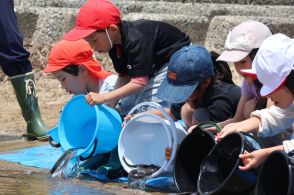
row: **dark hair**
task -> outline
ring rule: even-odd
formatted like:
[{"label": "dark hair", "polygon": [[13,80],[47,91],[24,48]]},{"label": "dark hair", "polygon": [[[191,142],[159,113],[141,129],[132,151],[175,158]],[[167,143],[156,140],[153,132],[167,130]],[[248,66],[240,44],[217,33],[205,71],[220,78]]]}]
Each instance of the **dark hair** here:
[{"label": "dark hair", "polygon": [[257,96],[255,100],[256,100],[255,103],[255,110],[260,110],[266,108],[267,104],[267,98],[265,97],[263,97],[259,95],[260,94],[261,86],[262,88],[262,84],[257,78],[253,83],[256,88],[256,94],[258,94],[258,96]]},{"label": "dark hair", "polygon": [[[213,76],[211,76],[211,81],[207,87],[204,92],[198,99],[194,101],[194,106],[195,108],[199,106],[200,105],[204,105],[208,103],[207,100],[209,99],[206,97],[210,97],[213,94],[215,82],[220,81],[228,83],[235,85],[235,84],[232,79],[232,74],[228,64],[226,62],[220,61],[216,61],[216,60],[219,56],[219,54],[213,51],[210,52],[210,53],[214,68],[215,75]],[[194,90],[198,90],[197,88]],[[200,86],[199,84],[198,87]]]},{"label": "dark hair", "polygon": [[289,89],[293,96],[294,96],[294,71],[293,69],[287,77],[286,81],[284,85],[285,86]]},{"label": "dark hair", "polygon": [[[255,106],[255,110],[260,110],[266,108],[267,104],[267,98],[265,97],[263,97],[259,95],[256,97]],[[256,94],[260,94],[260,92],[262,85],[258,79],[255,79],[253,83],[256,88]],[[251,60],[252,61],[253,61],[259,49],[260,48],[256,48],[252,50],[248,55]]]},{"label": "dark hair", "polygon": [[252,51],[247,55],[250,57],[251,61],[253,61],[259,49],[260,48],[254,48],[256,49],[252,49]]},{"label": "dark hair", "polygon": [[228,64],[226,62],[222,61],[216,61],[216,60],[219,56],[219,54],[213,51],[211,51],[210,54],[213,62],[215,74],[215,79],[218,80],[235,85],[232,78],[232,74]]},{"label": "dark hair", "polygon": [[79,66],[81,65],[77,64],[71,64],[69,65],[68,65],[65,67],[61,69],[61,70],[74,76],[78,76],[79,72]]}]

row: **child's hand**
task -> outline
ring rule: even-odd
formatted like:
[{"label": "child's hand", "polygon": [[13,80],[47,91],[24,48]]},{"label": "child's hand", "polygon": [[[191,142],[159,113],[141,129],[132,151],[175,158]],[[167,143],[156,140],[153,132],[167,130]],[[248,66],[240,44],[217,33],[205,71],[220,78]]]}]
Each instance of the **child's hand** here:
[{"label": "child's hand", "polygon": [[86,101],[92,106],[96,104],[102,104],[106,102],[107,101],[105,97],[105,94],[101,94],[92,92],[89,92],[86,97]]},{"label": "child's hand", "polygon": [[240,129],[242,128],[242,125],[239,125],[242,123],[232,123],[227,125],[220,131],[222,132],[217,133],[216,138],[217,142],[218,141],[221,139],[222,139],[229,134],[232,134],[230,133],[241,131]]},{"label": "child's hand", "polygon": [[124,121],[127,122],[134,116],[130,114],[128,114],[128,115],[124,117]]},{"label": "child's hand", "polygon": [[172,148],[171,147],[167,147],[165,150],[165,158],[166,160],[170,160],[171,155],[172,151]]},{"label": "child's hand", "polygon": [[246,150],[244,153],[245,154],[240,154],[239,156],[241,159],[244,165],[245,166],[239,166],[239,169],[242,170],[249,170],[249,169],[258,167],[260,164],[264,162],[268,155],[269,154],[266,149],[261,149],[259,150],[254,151],[250,153],[249,154]]},{"label": "child's hand", "polygon": [[124,122],[122,124],[122,129],[125,125],[133,116],[134,115],[130,114],[124,117]]},{"label": "child's hand", "polygon": [[188,134],[190,134],[197,125],[192,125],[194,126],[189,127],[187,131],[188,131]]}]

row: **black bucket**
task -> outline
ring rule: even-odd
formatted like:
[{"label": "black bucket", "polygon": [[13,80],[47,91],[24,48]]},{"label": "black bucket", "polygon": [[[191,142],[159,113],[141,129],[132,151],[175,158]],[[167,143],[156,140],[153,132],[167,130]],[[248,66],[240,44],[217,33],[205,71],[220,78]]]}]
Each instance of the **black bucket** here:
[{"label": "black bucket", "polygon": [[269,155],[269,157],[265,161],[261,167],[258,176],[255,192],[256,195],[287,195],[294,194],[293,183],[294,160],[293,157],[289,157],[285,152],[279,151],[275,151]]},{"label": "black bucket", "polygon": [[210,122],[202,123],[195,127],[191,133],[187,135],[181,143],[178,149],[175,157],[174,172],[174,179],[177,189],[181,192],[197,192],[197,180],[200,169],[200,166],[203,160],[213,147],[216,143],[213,134],[205,130],[204,131],[204,126],[207,127],[207,125],[212,126],[215,124]]},{"label": "black bucket", "polygon": [[248,171],[242,171],[239,169],[239,165],[242,165],[242,161],[239,157],[239,154],[243,154],[245,150],[251,152],[257,149],[261,149],[261,144],[251,137],[253,136],[246,135],[242,133],[237,132],[228,135],[219,142],[214,147],[204,160],[201,166],[197,184],[198,193],[203,194],[246,194],[253,189],[256,182],[257,175],[255,168]]}]

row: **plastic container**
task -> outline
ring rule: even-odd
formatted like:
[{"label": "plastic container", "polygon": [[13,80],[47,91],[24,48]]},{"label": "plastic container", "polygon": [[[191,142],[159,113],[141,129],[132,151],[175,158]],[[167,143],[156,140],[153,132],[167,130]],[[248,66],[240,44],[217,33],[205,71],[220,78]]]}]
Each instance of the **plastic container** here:
[{"label": "plastic container", "polygon": [[[176,152],[177,146],[188,133],[180,126],[176,126],[170,117],[159,104],[152,102],[144,102],[134,107],[128,114],[131,114],[141,107],[146,106],[152,107],[158,109],[163,114],[166,119],[159,118],[159,116],[149,112],[145,112],[137,114],[129,121],[125,124],[120,135],[118,145],[118,150],[120,161],[124,169],[129,173],[135,169],[136,165],[142,165],[146,166],[150,165],[159,167],[159,169],[148,177],[149,178],[156,177],[160,175],[172,174],[173,168],[172,163]],[[165,149],[168,147],[172,147],[172,152],[170,160],[165,160]]]},{"label": "plastic container", "polygon": [[238,155],[244,153],[244,151],[251,152],[261,148],[261,145],[250,136],[239,132],[237,132],[228,135],[215,145],[213,148],[203,161],[201,165],[199,176],[197,182],[197,188],[199,194],[238,194],[249,193],[253,188],[256,182],[257,175],[257,171],[253,169],[246,171],[241,171],[238,166],[243,164]]},{"label": "plastic container", "polygon": [[113,109],[105,105],[99,105],[91,106],[86,102],[84,94],[78,96],[74,96],[64,107],[59,120],[58,129],[58,136],[56,136],[56,129],[51,132],[50,134],[54,141],[59,140],[62,150],[66,151],[70,149],[78,149],[77,156],[80,156],[80,159],[83,160],[90,158],[92,155],[109,152],[114,149],[117,145],[122,123],[120,115]]},{"label": "plastic container", "polygon": [[294,169],[294,158],[289,156],[283,151],[276,151],[271,153],[262,165],[258,175],[257,182],[255,190],[255,195],[274,195],[279,194],[290,195],[294,194],[294,184],[293,186],[294,177],[293,173]]},{"label": "plastic container", "polygon": [[209,126],[217,126],[212,122],[204,122],[196,126],[191,133],[186,136],[178,148],[178,150],[175,158],[174,173],[174,179],[177,189],[181,192],[197,192],[197,181],[200,170],[201,163],[214,146],[215,146],[216,142],[214,136],[210,131],[203,130]]}]

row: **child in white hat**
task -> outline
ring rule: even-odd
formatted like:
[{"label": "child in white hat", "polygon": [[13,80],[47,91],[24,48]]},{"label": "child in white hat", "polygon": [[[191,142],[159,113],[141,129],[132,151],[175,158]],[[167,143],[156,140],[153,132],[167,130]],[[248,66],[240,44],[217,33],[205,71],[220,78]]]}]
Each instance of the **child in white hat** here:
[{"label": "child in white hat", "polygon": [[[225,121],[218,123],[218,125],[222,128],[231,123],[239,122],[249,118],[252,111],[263,109],[272,105],[273,103],[265,97],[260,96],[259,91],[261,87],[261,84],[258,79],[250,77],[240,71],[242,69],[249,69],[252,67],[252,63],[258,50],[262,43],[265,39],[272,35],[270,29],[264,24],[260,22],[256,21],[245,21],[238,25],[233,28],[228,35],[225,44],[225,50],[220,56],[217,60],[220,61],[233,62],[236,70],[240,75],[244,77],[241,87],[241,97],[239,101],[236,113],[233,117]],[[268,147],[281,144],[284,138],[289,136],[286,131],[285,133],[276,135],[274,137],[263,139],[262,137],[260,140],[263,144]]]},{"label": "child in white hat", "polygon": [[[264,96],[271,99],[276,104],[268,108],[251,113],[251,118],[241,122],[228,125],[217,135],[217,139],[221,139],[230,133],[240,131],[249,133],[257,130],[258,136],[267,137],[275,135],[292,126],[294,121],[294,67],[293,69],[294,61],[294,40],[282,34],[276,34],[266,39],[262,44],[254,60],[252,69],[242,70],[241,72],[249,76],[257,76],[258,79],[263,85],[260,91],[261,96]],[[243,161],[245,165],[240,167],[241,170],[247,170],[254,167],[258,167],[267,157],[272,152],[278,150],[283,150],[287,153],[294,151],[294,134],[292,134],[292,140],[287,140],[281,145],[254,151],[255,152],[241,154],[240,157]]]}]

